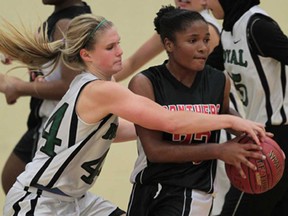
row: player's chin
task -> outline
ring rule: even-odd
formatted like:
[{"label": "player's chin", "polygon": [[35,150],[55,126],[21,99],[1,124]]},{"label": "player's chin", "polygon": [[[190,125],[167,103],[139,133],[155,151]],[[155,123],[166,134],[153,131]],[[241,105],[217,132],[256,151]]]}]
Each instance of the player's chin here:
[{"label": "player's chin", "polygon": [[114,66],[113,69],[115,75],[117,73],[120,72],[123,68],[122,64],[121,66]]},{"label": "player's chin", "polygon": [[206,59],[204,62],[204,60],[200,60],[198,61],[197,59],[197,64],[194,65],[195,70],[200,71],[204,69],[206,63]]}]

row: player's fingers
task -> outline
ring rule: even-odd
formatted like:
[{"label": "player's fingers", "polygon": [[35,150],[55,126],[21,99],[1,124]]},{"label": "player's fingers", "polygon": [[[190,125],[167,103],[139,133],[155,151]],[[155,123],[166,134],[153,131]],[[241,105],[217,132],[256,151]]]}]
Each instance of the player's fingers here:
[{"label": "player's fingers", "polygon": [[247,131],[247,132],[252,139],[254,140],[257,145],[260,145],[260,141],[257,134],[254,130],[249,130],[251,131]]},{"label": "player's fingers", "polygon": [[[252,126],[255,126],[247,129],[249,130],[245,132],[256,142],[256,144],[260,145],[260,140],[261,139],[264,137],[266,137],[266,134],[265,127],[261,124],[253,122],[254,125]],[[258,138],[260,137],[260,139]]]},{"label": "player's fingers", "polygon": [[[274,134],[270,132],[266,132],[266,134],[265,132],[266,136],[271,138],[274,137]],[[265,140],[265,137],[261,137],[260,140],[263,141]]]},{"label": "player's fingers", "polygon": [[260,151],[248,151],[246,155],[247,158],[253,158],[261,160],[265,160],[266,158],[266,156]]},{"label": "player's fingers", "polygon": [[239,172],[239,174],[240,174],[242,178],[246,179],[246,176],[242,168],[241,167],[241,166],[238,167],[237,165],[237,168]]},{"label": "player's fingers", "polygon": [[254,144],[255,143],[245,143],[247,144],[243,144],[242,147],[247,151],[261,151],[263,149],[262,146]]},{"label": "player's fingers", "polygon": [[6,101],[8,105],[11,105],[15,104],[17,100],[15,99],[10,99],[10,98],[6,96]]},{"label": "player's fingers", "polygon": [[274,137],[274,134],[270,132],[266,132],[266,135],[270,137]]},{"label": "player's fingers", "polygon": [[256,134],[260,137],[266,137],[267,135],[266,136],[266,131],[264,125],[260,124],[258,124],[255,130],[256,130],[258,134]]},{"label": "player's fingers", "polygon": [[260,145],[260,139],[264,138],[265,136],[266,138],[266,132],[264,126],[260,124],[259,124],[253,129],[254,131],[254,133],[252,133],[252,138],[256,143],[256,144]]},{"label": "player's fingers", "polygon": [[244,160],[243,164],[251,169],[256,171],[257,169],[257,167],[252,163],[248,160],[246,160],[248,159]]}]

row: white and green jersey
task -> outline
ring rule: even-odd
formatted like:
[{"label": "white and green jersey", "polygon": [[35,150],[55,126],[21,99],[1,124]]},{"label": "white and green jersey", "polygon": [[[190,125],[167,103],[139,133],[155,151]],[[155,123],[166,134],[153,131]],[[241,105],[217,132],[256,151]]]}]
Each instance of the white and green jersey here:
[{"label": "white and green jersey", "polygon": [[78,97],[81,91],[89,82],[99,79],[90,73],[82,73],[75,78],[71,84],[69,90],[58,104],[48,119],[45,125],[38,144],[38,149],[32,162],[27,165],[25,171],[18,177],[18,181],[25,186],[32,186],[59,194],[67,195],[71,197],[81,197],[92,186],[99,174],[111,144],[115,137],[118,124],[118,120],[117,116],[110,114],[100,121],[94,124],[88,124],[81,120],[76,112],[76,105]]},{"label": "white and green jersey", "polygon": [[237,91],[244,107],[246,118],[258,122],[268,125],[276,125],[287,124],[288,121],[286,117],[284,107],[288,107],[287,86],[288,86],[284,81],[287,74],[287,67],[280,62],[272,58],[257,55],[250,51],[248,37],[249,33],[248,31],[247,35],[242,32],[247,32],[248,22],[252,15],[257,13],[267,15],[264,11],[257,6],[254,6],[241,17],[234,25],[232,32],[230,32],[223,30],[221,37],[224,53],[225,68],[233,80]]}]

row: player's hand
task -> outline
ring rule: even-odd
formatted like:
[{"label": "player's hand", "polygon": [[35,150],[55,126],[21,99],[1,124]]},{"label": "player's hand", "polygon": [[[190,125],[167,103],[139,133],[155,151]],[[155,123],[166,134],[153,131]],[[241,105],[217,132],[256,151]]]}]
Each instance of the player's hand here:
[{"label": "player's hand", "polygon": [[12,63],[12,58],[1,53],[0,54],[0,59],[3,64],[7,65]]},{"label": "player's hand", "polygon": [[18,91],[17,88],[17,86],[21,83],[19,82],[23,82],[22,80],[16,77],[0,74],[0,92],[4,93],[5,95],[7,104],[11,105],[12,104],[16,103],[17,99],[21,96]]},{"label": "player's hand", "polygon": [[222,160],[226,163],[235,166],[243,178],[247,178],[246,177],[242,168],[243,165],[248,167],[254,170],[256,170],[256,166],[247,159],[249,158],[253,158],[262,160],[266,159],[266,156],[262,154],[261,149],[262,151],[262,147],[253,143],[239,143],[239,141],[242,137],[243,136],[238,136],[233,139],[228,141],[224,143],[219,144],[220,149],[221,147],[220,154],[220,158],[218,158]]},{"label": "player's hand", "polygon": [[232,129],[246,134],[252,138],[256,143],[256,144],[260,145],[260,140],[263,138],[267,136],[267,131],[266,133],[264,125],[259,123],[248,120],[239,117],[235,117],[234,115],[235,119],[232,124]]}]

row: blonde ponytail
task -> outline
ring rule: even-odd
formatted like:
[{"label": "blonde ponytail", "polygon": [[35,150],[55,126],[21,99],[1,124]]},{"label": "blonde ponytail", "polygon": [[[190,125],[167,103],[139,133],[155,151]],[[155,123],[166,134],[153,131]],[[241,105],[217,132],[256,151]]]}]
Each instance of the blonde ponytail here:
[{"label": "blonde ponytail", "polygon": [[63,41],[59,40],[54,42],[50,42],[48,41],[46,29],[41,26],[38,31],[28,31],[22,24],[22,28],[19,30],[9,22],[3,19],[3,24],[0,30],[0,51],[6,54],[16,60],[28,66],[29,68],[36,69],[42,68],[42,66],[46,64],[48,68],[59,61],[61,53],[61,49],[63,46]]}]

